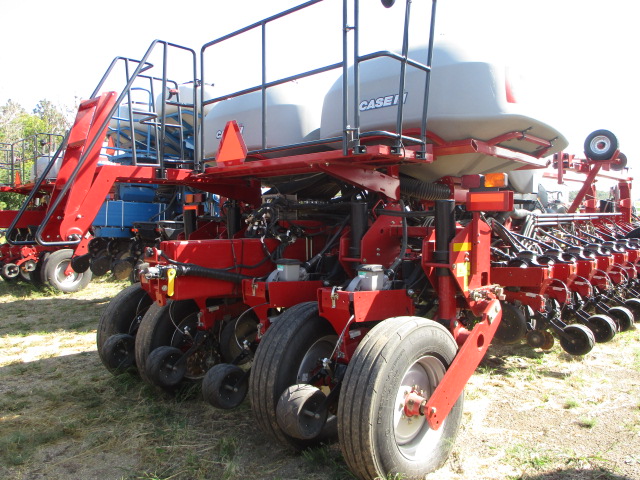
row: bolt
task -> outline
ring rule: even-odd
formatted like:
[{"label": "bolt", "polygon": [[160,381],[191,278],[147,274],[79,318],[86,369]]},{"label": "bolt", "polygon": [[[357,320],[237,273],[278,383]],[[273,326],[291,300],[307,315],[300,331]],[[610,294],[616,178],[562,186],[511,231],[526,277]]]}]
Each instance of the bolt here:
[{"label": "bolt", "polygon": [[163,285],[161,288],[162,291],[165,292],[168,290],[168,286],[167,285]]}]

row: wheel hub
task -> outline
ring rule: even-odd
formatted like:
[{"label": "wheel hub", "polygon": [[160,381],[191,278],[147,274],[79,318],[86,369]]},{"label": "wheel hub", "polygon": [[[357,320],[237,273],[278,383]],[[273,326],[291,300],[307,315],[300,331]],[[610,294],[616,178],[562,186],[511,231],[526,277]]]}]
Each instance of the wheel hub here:
[{"label": "wheel hub", "polygon": [[414,459],[425,454],[438,443],[439,438],[444,430],[443,426],[437,430],[431,430],[424,414],[427,401],[445,374],[445,368],[440,360],[432,356],[425,356],[416,360],[406,372],[403,377],[396,395],[396,408],[394,412],[394,433],[396,445],[401,453],[408,459]]}]

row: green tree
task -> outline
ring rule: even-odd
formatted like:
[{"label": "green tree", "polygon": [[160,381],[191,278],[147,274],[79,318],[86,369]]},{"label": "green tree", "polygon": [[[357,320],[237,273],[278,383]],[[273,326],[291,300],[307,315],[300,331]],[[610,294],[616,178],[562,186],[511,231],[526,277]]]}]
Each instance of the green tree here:
[{"label": "green tree", "polygon": [[[28,113],[26,109],[10,99],[4,106],[0,106],[0,170],[0,185],[11,185],[16,178],[15,171],[19,172],[21,182],[28,181],[34,161],[40,156],[50,154],[51,147],[48,142],[48,137],[38,134],[49,134],[64,135],[70,126],[70,121],[61,110],[48,100],[42,99],[36,106],[32,113]],[[23,203],[24,195],[5,192],[0,194],[0,209],[17,209]],[[13,162],[13,179],[11,166]]]}]

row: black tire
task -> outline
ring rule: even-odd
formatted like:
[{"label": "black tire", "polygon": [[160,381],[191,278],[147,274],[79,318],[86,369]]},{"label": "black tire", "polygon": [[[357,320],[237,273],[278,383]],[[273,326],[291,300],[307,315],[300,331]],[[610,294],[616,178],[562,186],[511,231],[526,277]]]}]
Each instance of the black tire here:
[{"label": "black tire", "polygon": [[587,158],[596,161],[604,161],[610,159],[618,148],[618,141],[615,135],[611,132],[607,130],[601,129],[602,130],[597,130],[588,135],[584,144],[584,151]]},{"label": "black tire", "polygon": [[49,252],[44,252],[40,254],[34,271],[30,272],[30,282],[37,286],[41,286],[45,284],[45,279],[43,275],[42,267],[49,255]]},{"label": "black tire", "polygon": [[132,285],[119,292],[110,302],[102,313],[98,323],[96,340],[98,353],[103,364],[111,371],[109,357],[103,350],[105,342],[113,335],[122,334],[127,334],[135,337],[138,329],[138,325],[149,308],[153,303],[147,292],[138,285]]},{"label": "black tire", "polygon": [[626,308],[628,308],[632,313],[634,317],[634,322],[638,322],[640,318],[640,299],[638,298],[630,298],[626,300],[625,300],[624,304]]},{"label": "black tire", "polygon": [[510,303],[505,302],[501,302],[502,312],[502,318],[494,337],[504,344],[511,344],[519,342],[526,336],[528,326],[524,313],[521,309]]},{"label": "black tire", "polygon": [[416,383],[425,390],[425,397],[430,397],[457,353],[457,344],[448,330],[436,322],[418,317],[398,317],[385,320],[368,332],[356,350],[348,366],[343,382],[338,409],[338,430],[343,456],[351,471],[360,479],[389,478],[396,474],[404,474],[403,478],[421,478],[442,466],[450,453],[462,418],[464,394],[459,397],[448,416],[437,431],[431,430],[424,418],[416,418],[413,423],[406,419],[397,404],[400,392],[411,390]]},{"label": "black tire", "polygon": [[170,300],[164,307],[154,303],[148,310],[142,319],[136,337],[135,352],[138,369],[142,378],[149,383],[155,384],[147,374],[146,362],[151,353],[156,349],[162,346],[172,346],[182,351],[189,347],[189,338],[177,330],[176,326],[183,330],[185,326],[193,337],[196,333],[198,307],[195,302],[191,300],[174,301]]},{"label": "black tire", "polygon": [[615,322],[618,326],[621,332],[627,331],[633,328],[635,321],[633,313],[626,307],[616,306],[609,309],[607,313]]},{"label": "black tire", "polygon": [[151,352],[147,359],[145,366],[145,373],[151,384],[164,389],[172,389],[180,384],[184,378],[186,370],[186,362],[177,363],[184,354],[180,349],[169,346],[161,346]]},{"label": "black tire", "polygon": [[624,153],[620,153],[618,156],[618,162],[614,162],[610,164],[610,166],[611,170],[616,171],[621,171],[625,169],[628,163],[628,159]]},{"label": "black tire", "polygon": [[593,333],[586,326],[574,324],[575,325],[568,325],[563,332],[566,335],[562,335],[560,339],[560,343],[563,349],[568,353],[572,355],[586,355],[591,351],[595,343],[595,339]]},{"label": "black tire", "polygon": [[206,373],[202,381],[202,393],[205,400],[214,407],[221,409],[232,409],[240,405],[246,397],[248,390],[248,378],[245,371],[238,366],[226,363],[222,363],[214,366]]},{"label": "black tire", "polygon": [[326,406],[326,395],[315,386],[307,384],[298,384],[289,387],[283,392],[277,404],[276,415],[278,423],[283,432],[292,437],[304,440],[312,440],[320,435],[328,417],[328,410]]},{"label": "black tire", "polygon": [[90,271],[79,273],[75,272],[67,276],[63,273],[70,263],[73,255],[73,250],[69,249],[62,249],[50,253],[50,254],[44,262],[42,267],[43,277],[47,283],[57,290],[67,293],[77,292],[83,289],[90,283],[92,276]]},{"label": "black tire", "polygon": [[19,278],[20,272],[20,267],[13,263],[7,263],[2,265],[0,274],[3,279],[7,280],[12,281]]},{"label": "black tire", "polygon": [[101,357],[108,370],[115,374],[122,373],[135,366],[135,355],[134,351],[135,343],[135,338],[128,334],[121,333],[109,337],[104,344],[101,350]]},{"label": "black tire", "polygon": [[249,392],[252,408],[259,427],[265,432],[284,444],[299,449],[310,447],[332,436],[332,423],[335,428],[335,417],[329,420],[321,436],[312,440],[300,440],[284,433],[278,424],[276,414],[277,405],[281,395],[289,386],[310,381],[309,370],[316,359],[314,354],[331,356],[331,345],[337,341],[337,335],[329,322],[318,315],[318,302],[306,302],[291,307],[278,317],[261,340],[254,358],[249,384]]},{"label": "black tire", "polygon": [[[231,363],[243,352],[242,346],[246,340],[250,343],[255,342],[257,335],[257,327],[259,322],[256,316],[252,312],[248,312],[235,319],[233,319],[226,324],[222,330],[220,337],[220,345],[221,355],[224,361]],[[235,364],[242,365],[250,361],[250,357],[247,356]]]},{"label": "black tire", "polygon": [[610,316],[597,314],[599,315],[594,315],[588,318],[588,323],[587,327],[591,330],[597,343],[602,343],[610,341],[615,337],[617,330],[616,324]]}]

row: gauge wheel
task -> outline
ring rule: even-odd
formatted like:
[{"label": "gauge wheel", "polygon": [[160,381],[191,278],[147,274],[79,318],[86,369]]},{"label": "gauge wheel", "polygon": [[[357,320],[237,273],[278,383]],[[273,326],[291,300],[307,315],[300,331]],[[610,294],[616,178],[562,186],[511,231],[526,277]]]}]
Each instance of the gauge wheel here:
[{"label": "gauge wheel", "polygon": [[65,272],[71,261],[73,254],[73,250],[69,249],[62,249],[50,253],[44,262],[42,267],[43,277],[49,285],[58,290],[67,293],[77,292],[85,288],[90,282],[92,278],[92,274],[90,270],[80,273],[73,271],[67,275]]},{"label": "gauge wheel", "polygon": [[324,440],[335,437],[335,416],[330,416],[320,435],[313,439],[299,439],[285,433],[277,422],[276,409],[282,393],[291,385],[310,382],[322,368],[322,359],[332,357],[338,337],[330,323],[318,315],[318,302],[306,302],[291,307],[276,318],[261,340],[256,352],[252,366],[252,371],[249,381],[249,393],[253,412],[259,427],[266,433],[282,443],[297,449],[303,449],[318,444]]},{"label": "gauge wheel", "polygon": [[423,416],[409,416],[405,411],[408,395],[414,391],[426,400],[432,395],[457,354],[457,344],[448,330],[437,322],[417,317],[396,317],[381,322],[371,330],[360,343],[348,365],[341,390],[338,412],[338,432],[343,455],[348,466],[360,479],[393,478],[402,474],[408,478],[421,478],[442,466],[451,452],[461,421],[463,411],[464,393],[457,399],[450,412],[437,430],[432,429]]},{"label": "gauge wheel", "polygon": [[119,292],[109,303],[100,316],[98,323],[96,340],[98,353],[103,364],[110,371],[118,374],[118,370],[111,369],[112,361],[110,352],[104,350],[105,344],[110,337],[121,334],[125,334],[133,338],[136,336],[140,322],[147,311],[153,302],[145,290],[143,290],[139,284],[127,287]]}]

